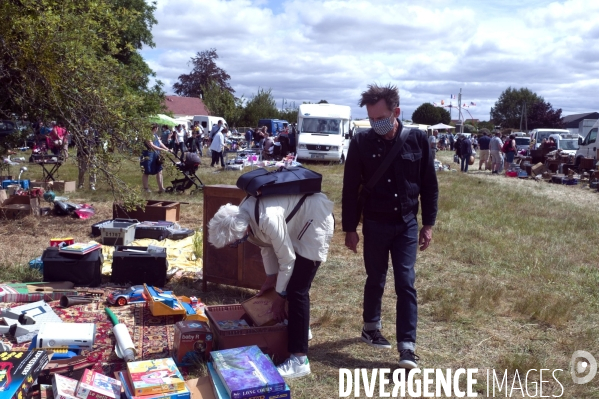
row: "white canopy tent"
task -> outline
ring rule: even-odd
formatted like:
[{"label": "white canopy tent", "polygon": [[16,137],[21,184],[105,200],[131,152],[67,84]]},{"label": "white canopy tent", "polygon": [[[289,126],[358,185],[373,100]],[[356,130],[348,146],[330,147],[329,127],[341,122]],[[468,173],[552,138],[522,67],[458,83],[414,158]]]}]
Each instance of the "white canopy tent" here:
[{"label": "white canopy tent", "polygon": [[454,126],[446,125],[442,123],[438,123],[440,124],[433,125],[428,127],[429,130],[446,129],[455,129],[455,127]]}]

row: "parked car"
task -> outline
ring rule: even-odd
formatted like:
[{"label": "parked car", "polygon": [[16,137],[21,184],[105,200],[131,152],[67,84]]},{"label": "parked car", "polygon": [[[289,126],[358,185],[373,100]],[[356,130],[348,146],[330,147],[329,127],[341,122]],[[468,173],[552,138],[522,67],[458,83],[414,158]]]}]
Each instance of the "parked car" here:
[{"label": "parked car", "polygon": [[12,121],[8,120],[0,120],[0,137],[4,137],[8,136],[17,132],[17,128],[16,124]]},{"label": "parked car", "polygon": [[518,151],[524,150],[528,150],[530,145],[531,139],[530,137],[515,137],[516,146]]}]

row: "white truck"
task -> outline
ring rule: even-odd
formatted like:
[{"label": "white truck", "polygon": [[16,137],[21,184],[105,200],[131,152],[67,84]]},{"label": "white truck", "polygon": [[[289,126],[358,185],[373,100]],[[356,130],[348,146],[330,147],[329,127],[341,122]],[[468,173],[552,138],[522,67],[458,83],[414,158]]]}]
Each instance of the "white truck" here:
[{"label": "white truck", "polygon": [[587,135],[583,138],[579,137],[578,141],[579,147],[576,153],[576,163],[579,164],[581,157],[597,159],[597,150],[598,146],[596,142],[599,128],[599,120],[597,120],[591,128]]},{"label": "white truck", "polygon": [[541,145],[544,139],[548,139],[553,134],[559,134],[557,135],[566,134],[570,134],[570,131],[566,129],[544,128],[540,128],[532,130],[530,135],[531,139],[535,141],[535,149],[538,149]]},{"label": "white truck", "polygon": [[571,155],[575,155],[579,147],[579,135],[577,134],[567,133],[569,134],[553,134],[549,136],[555,141],[557,149],[561,149],[564,154]]},{"label": "white truck", "polygon": [[297,160],[311,160],[334,161],[344,164],[346,158],[350,140],[350,132],[351,110],[349,106],[330,104],[300,104],[298,114],[298,125]]}]

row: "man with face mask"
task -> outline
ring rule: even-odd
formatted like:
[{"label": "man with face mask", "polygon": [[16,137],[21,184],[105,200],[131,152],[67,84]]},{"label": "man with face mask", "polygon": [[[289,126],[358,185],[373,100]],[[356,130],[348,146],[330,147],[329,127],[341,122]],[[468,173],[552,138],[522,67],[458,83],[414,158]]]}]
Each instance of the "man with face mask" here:
[{"label": "man with face mask", "polygon": [[[417,310],[414,267],[418,247],[424,251],[430,243],[437,212],[438,187],[432,152],[425,132],[415,129],[406,130],[405,141],[384,172],[372,187],[368,195],[360,194],[360,188],[366,186],[400,137],[403,127],[400,120],[399,95],[397,87],[390,84],[383,87],[373,84],[363,93],[359,104],[366,107],[372,129],[356,134],[351,140],[345,166],[342,199],[342,227],[346,234],[345,245],[356,253],[359,240],[357,226],[363,216],[362,232],[364,237],[363,254],[367,277],[364,288],[362,341],[379,348],[391,348],[391,344],[382,336],[381,307],[390,253],[392,262],[396,296],[396,335],[399,354],[399,366],[408,369],[416,368],[418,359],[415,353]],[[417,216],[420,201],[422,205],[422,227],[419,234]]]}]

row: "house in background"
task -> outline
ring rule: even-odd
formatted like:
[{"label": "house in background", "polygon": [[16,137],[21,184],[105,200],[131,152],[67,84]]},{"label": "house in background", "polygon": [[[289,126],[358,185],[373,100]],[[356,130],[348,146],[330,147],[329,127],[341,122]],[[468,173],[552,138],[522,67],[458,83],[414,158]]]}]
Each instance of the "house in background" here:
[{"label": "house in background", "polygon": [[[564,129],[568,129],[572,133],[576,134],[580,134],[585,137],[589,129],[580,130],[580,124],[584,119],[591,120],[595,120],[599,119],[599,112],[590,112],[588,113],[574,114],[563,117]],[[594,123],[587,122],[584,126],[592,126]]]},{"label": "house in background", "polygon": [[169,111],[173,113],[175,119],[186,120],[191,121],[195,115],[210,115],[209,111],[203,102],[200,98],[175,96],[171,95],[169,96],[165,96],[164,104]]}]

